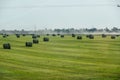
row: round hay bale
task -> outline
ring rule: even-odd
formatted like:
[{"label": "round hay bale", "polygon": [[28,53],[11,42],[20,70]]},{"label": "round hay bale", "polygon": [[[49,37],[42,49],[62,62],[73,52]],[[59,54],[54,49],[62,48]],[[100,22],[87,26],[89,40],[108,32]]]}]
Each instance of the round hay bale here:
[{"label": "round hay bale", "polygon": [[72,33],[72,37],[75,37],[77,35],[73,34]]},{"label": "round hay bale", "polygon": [[3,38],[6,38],[5,34],[4,36],[3,34]]},{"label": "round hay bale", "polygon": [[32,37],[32,38],[36,39],[34,38],[37,38],[37,35],[33,34]]},{"label": "round hay bale", "polygon": [[48,36],[49,36],[49,34],[45,34]]},{"label": "round hay bale", "polygon": [[111,39],[114,39],[117,38],[113,35],[112,34]]},{"label": "round hay bale", "polygon": [[77,36],[77,39],[82,39],[82,36]]},{"label": "round hay bale", "polygon": [[56,34],[59,36],[60,36],[60,34]]},{"label": "round hay bale", "polygon": [[120,35],[116,35],[118,38]]},{"label": "round hay bale", "polygon": [[61,38],[64,38],[64,35],[61,35]]},{"label": "round hay bale", "polygon": [[44,36],[43,41],[48,42],[49,40],[49,38],[45,37]]},{"label": "round hay bale", "polygon": [[107,36],[108,35],[102,34],[102,38],[106,38]]},{"label": "round hay bale", "polygon": [[90,35],[92,34],[88,35],[89,40],[90,39],[94,39],[94,35]]},{"label": "round hay bale", "polygon": [[9,43],[5,43],[4,45],[3,43],[3,48],[6,49],[11,49],[11,45]]},{"label": "round hay bale", "polygon": [[26,36],[26,34],[22,34],[22,36]]},{"label": "round hay bale", "polygon": [[7,33],[6,36],[9,36]]},{"label": "round hay bale", "polygon": [[52,36],[56,36],[56,34],[52,34]]},{"label": "round hay bale", "polygon": [[3,34],[3,38],[6,38],[8,36],[5,34]]},{"label": "round hay bale", "polygon": [[32,47],[32,42],[27,42],[25,43],[26,47]]},{"label": "round hay bale", "polygon": [[16,37],[19,38],[20,38],[20,34],[16,34]]},{"label": "round hay bale", "polygon": [[37,39],[33,39],[33,43],[38,44],[39,42],[39,40]]},{"label": "round hay bale", "polygon": [[89,35],[86,35],[86,38],[89,38]]},{"label": "round hay bale", "polygon": [[38,38],[40,38],[40,35],[37,35]]}]

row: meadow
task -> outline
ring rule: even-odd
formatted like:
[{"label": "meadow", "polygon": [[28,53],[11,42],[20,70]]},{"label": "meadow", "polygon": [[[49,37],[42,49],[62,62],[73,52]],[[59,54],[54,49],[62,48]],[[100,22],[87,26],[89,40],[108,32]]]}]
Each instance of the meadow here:
[{"label": "meadow", "polygon": [[[102,36],[97,36],[96,35],[94,39],[85,38],[87,37],[84,35],[82,40],[77,40],[76,37],[71,37],[71,35],[65,35],[64,39],[59,36],[47,36],[51,40],[48,42],[44,42],[43,39],[44,35],[37,39],[39,39],[39,44],[33,44],[33,47],[26,47],[25,44],[26,41],[31,41],[33,40],[31,36],[32,35],[24,36],[20,36],[22,37],[18,38],[17,39],[15,35],[11,35],[6,38],[3,38],[1,34],[0,37],[0,80],[120,80],[120,37],[116,37],[116,39],[111,39],[109,35],[105,38],[100,37]],[[5,43],[10,43],[11,45],[11,49],[3,49],[3,44]]]}]

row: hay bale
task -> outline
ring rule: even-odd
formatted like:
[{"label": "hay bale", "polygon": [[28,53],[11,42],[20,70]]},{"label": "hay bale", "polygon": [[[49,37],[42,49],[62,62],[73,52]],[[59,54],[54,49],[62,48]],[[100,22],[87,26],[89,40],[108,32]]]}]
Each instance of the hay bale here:
[{"label": "hay bale", "polygon": [[49,38],[45,37],[44,36],[43,41],[48,42],[49,40]]},{"label": "hay bale", "polygon": [[102,38],[106,38],[107,36],[108,35],[102,34]]},{"label": "hay bale", "polygon": [[52,36],[56,36],[56,34],[52,34]]},{"label": "hay bale", "polygon": [[120,35],[116,35],[118,38]]},{"label": "hay bale", "polygon": [[11,49],[11,45],[9,43],[5,43],[4,45],[3,43],[3,48],[6,49]]},{"label": "hay bale", "polygon": [[26,47],[32,47],[32,42],[27,42],[25,43]]},{"label": "hay bale", "polygon": [[37,39],[33,39],[33,43],[38,44],[39,42],[39,40]]},{"label": "hay bale", "polygon": [[3,34],[3,38],[6,38],[5,34],[4,36]]},{"label": "hay bale", "polygon": [[9,36],[7,33],[6,36]]},{"label": "hay bale", "polygon": [[49,34],[45,34],[48,36],[49,36]]},{"label": "hay bale", "polygon": [[3,34],[3,38],[6,38],[8,36],[5,34]]},{"label": "hay bale", "polygon": [[56,34],[59,36],[60,36],[60,34]]},{"label": "hay bale", "polygon": [[61,38],[64,38],[64,35],[61,35]]},{"label": "hay bale", "polygon": [[22,36],[26,36],[26,34],[22,34]]},{"label": "hay bale", "polygon": [[77,39],[82,39],[82,36],[77,36]]},{"label": "hay bale", "polygon": [[37,35],[33,34],[32,37],[33,39],[37,38]]},{"label": "hay bale", "polygon": [[19,38],[20,38],[20,34],[16,34],[16,37]]},{"label": "hay bale", "polygon": [[90,35],[89,38],[90,39],[94,39],[94,35]]},{"label": "hay bale", "polygon": [[89,34],[91,35],[86,35],[86,37],[90,39],[94,39],[94,35]]},{"label": "hay bale", "polygon": [[73,34],[72,33],[72,37],[75,37],[77,35]]},{"label": "hay bale", "polygon": [[37,35],[38,38],[40,38],[40,35]]},{"label": "hay bale", "polygon": [[86,38],[89,38],[89,35],[86,35]]},{"label": "hay bale", "polygon": [[117,38],[113,35],[112,34],[111,39],[114,39]]}]

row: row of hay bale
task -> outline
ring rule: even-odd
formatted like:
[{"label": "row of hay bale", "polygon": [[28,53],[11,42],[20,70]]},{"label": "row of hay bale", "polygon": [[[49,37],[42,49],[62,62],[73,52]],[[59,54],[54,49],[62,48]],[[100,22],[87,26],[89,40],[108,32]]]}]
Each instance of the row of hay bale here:
[{"label": "row of hay bale", "polygon": [[[114,39],[120,35],[111,35],[111,39]],[[107,36],[108,35],[102,34],[102,38],[106,38]]]},{"label": "row of hay bale", "polygon": [[[34,38],[32,42],[25,42],[25,46],[28,47],[32,47],[33,44],[38,44],[39,42],[39,40]],[[10,43],[4,43],[3,45],[3,49],[11,49],[11,47]],[[48,37],[44,37],[43,40],[44,42],[48,42],[49,40],[49,38]]]},{"label": "row of hay bale", "polygon": [[[32,47],[32,44],[38,44],[39,42],[39,40],[35,38],[34,37],[33,42],[27,42],[25,43],[26,47]],[[44,42],[48,42],[49,40],[49,38],[48,37],[44,37],[43,40]]]},{"label": "row of hay bale", "polygon": [[[94,39],[94,35],[90,34],[85,36],[90,39]],[[120,35],[111,35],[111,39],[114,39]],[[102,34],[102,38],[106,38],[107,36],[108,35]],[[77,36],[77,39],[82,39],[82,36]],[[77,35],[73,34],[72,33],[72,37],[75,37]]]},{"label": "row of hay bale", "polygon": [[[14,35],[18,38],[20,38],[21,35],[24,36],[28,35],[32,35],[32,38],[40,38],[40,35],[33,34],[16,34]],[[4,38],[8,37],[10,35],[6,34],[1,34],[3,37]]]},{"label": "row of hay bale", "polygon": [[[39,42],[40,41],[36,38],[40,37],[40,35],[33,35],[35,34],[32,35],[33,41],[34,42],[27,42],[25,43],[26,47],[32,47],[32,44],[38,44]],[[3,48],[6,49],[11,49],[11,47],[10,43],[5,43],[4,45],[3,43]],[[91,35],[86,35],[86,37],[90,39],[94,39],[94,35],[89,34]],[[48,42],[49,40],[49,38],[48,37],[44,37],[43,40],[44,42]],[[115,35],[111,35],[111,39],[115,39],[117,37]],[[102,33],[102,38],[104,38],[108,36],[104,34],[103,35]],[[77,36],[77,39],[82,39],[82,36]],[[20,34],[16,34],[16,37],[19,38],[20,38]],[[75,37],[77,35],[73,34],[72,33],[72,37]],[[5,37],[10,36],[5,34],[3,36]],[[61,35],[62,39],[64,36],[65,35]],[[55,36],[54,34],[53,36]]]},{"label": "row of hay bale", "polygon": [[[40,38],[40,35],[31,34],[32,36],[32,38]],[[17,38],[20,38],[20,35],[22,34],[15,34]],[[22,35],[25,36],[26,36],[26,34]]]},{"label": "row of hay bale", "polygon": [[5,38],[9,36],[8,34],[2,34],[3,38]]},{"label": "row of hay bale", "polygon": [[[86,37],[90,39],[94,39],[94,35],[86,35]],[[82,39],[82,36],[81,35],[77,35],[77,39]],[[76,35],[74,34],[72,34],[72,37],[76,37]]]},{"label": "row of hay bale", "polygon": [[[40,35],[32,34],[31,34],[33,39],[40,38]],[[94,39],[94,35],[90,34],[85,36],[90,39]],[[58,35],[62,38],[64,38],[64,35],[62,34],[63,35],[59,34],[52,34],[52,36],[54,36]],[[119,37],[119,35],[111,35],[111,39],[116,39],[114,38]],[[105,34],[100,35],[103,37],[101,38],[106,38],[108,36]],[[8,34],[3,34],[3,38],[5,38],[9,36]],[[22,34],[15,34],[17,38],[20,38],[20,35]],[[77,39],[82,39],[79,37],[83,37],[81,36],[77,36]],[[76,35],[74,34],[72,34],[72,37],[76,37]],[[26,36],[28,34],[23,34],[21,35]],[[46,34],[47,36],[51,34]]]},{"label": "row of hay bale", "polygon": [[[114,39],[120,35],[111,35],[111,39]],[[102,38],[106,38],[107,36],[108,35],[102,34]]]},{"label": "row of hay bale", "polygon": [[52,35],[53,36],[58,36],[56,35],[60,36],[62,34],[57,33],[59,34],[45,34],[48,36]]}]

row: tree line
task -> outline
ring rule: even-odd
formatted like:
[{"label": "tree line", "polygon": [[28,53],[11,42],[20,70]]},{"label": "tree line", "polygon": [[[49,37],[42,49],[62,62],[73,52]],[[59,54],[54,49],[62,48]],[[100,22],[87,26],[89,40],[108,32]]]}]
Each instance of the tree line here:
[{"label": "tree line", "polygon": [[102,29],[94,28],[79,28],[81,29],[70,28],[64,29],[66,28],[61,29],[57,28],[59,29],[47,29],[47,28],[39,30],[23,30],[25,29],[19,30],[0,30],[0,34],[47,34],[58,33],[62,34],[60,33],[67,34],[77,33],[75,34],[80,33],[104,33],[102,32],[110,33],[114,33],[112,32],[116,33],[120,33],[120,28],[114,27],[110,29],[106,27],[107,28],[100,28]]}]

